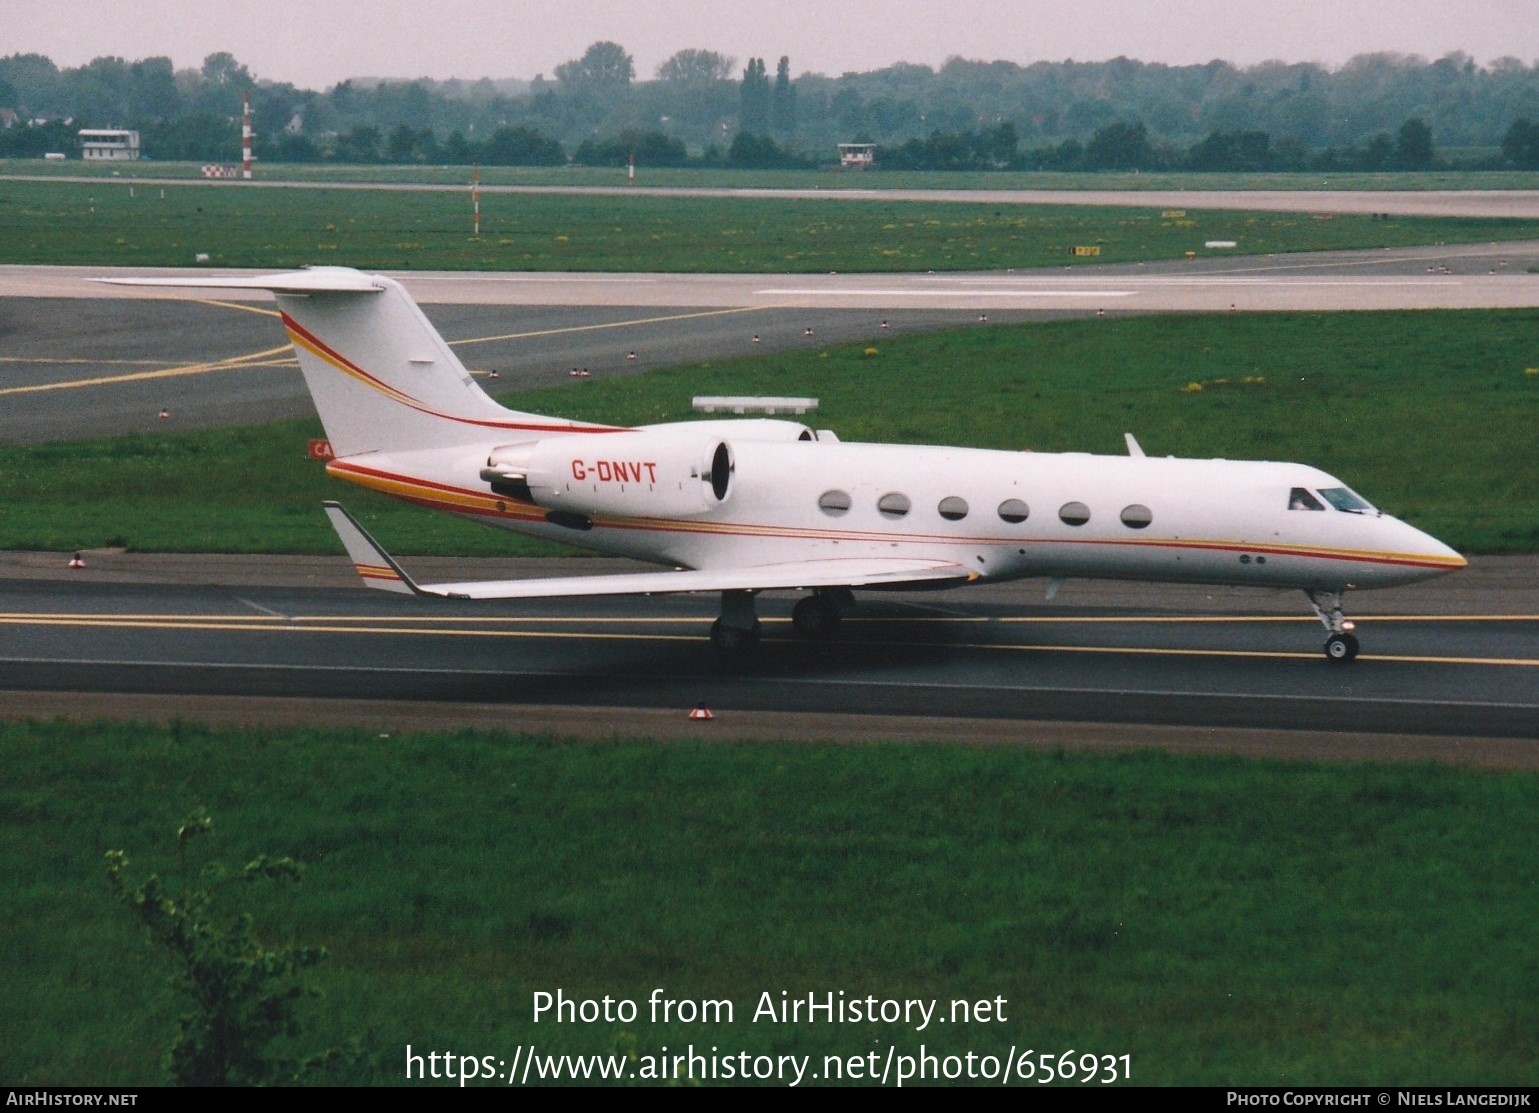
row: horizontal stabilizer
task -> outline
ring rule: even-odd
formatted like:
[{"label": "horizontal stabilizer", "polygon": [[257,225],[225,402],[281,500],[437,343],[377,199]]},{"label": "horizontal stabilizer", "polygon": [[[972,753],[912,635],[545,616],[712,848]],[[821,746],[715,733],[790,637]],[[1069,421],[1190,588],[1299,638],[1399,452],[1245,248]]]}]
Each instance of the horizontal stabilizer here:
[{"label": "horizontal stabilizer", "polygon": [[169,277],[123,278],[102,278],[95,281],[116,285],[158,287],[180,287],[259,290],[288,294],[337,293],[377,293],[385,288],[376,277],[346,267],[314,267],[299,271],[268,275],[202,277],[193,275]]},{"label": "horizontal stabilizer", "polygon": [[917,558],[868,558],[826,559],[728,569],[669,571],[628,574],[416,585],[339,503],[326,502],[325,509],[367,586],[392,592],[465,599],[522,599],[588,596],[610,596],[721,591],[750,591],[836,587],[895,587],[908,584],[933,586],[970,581],[976,575],[954,561]]}]

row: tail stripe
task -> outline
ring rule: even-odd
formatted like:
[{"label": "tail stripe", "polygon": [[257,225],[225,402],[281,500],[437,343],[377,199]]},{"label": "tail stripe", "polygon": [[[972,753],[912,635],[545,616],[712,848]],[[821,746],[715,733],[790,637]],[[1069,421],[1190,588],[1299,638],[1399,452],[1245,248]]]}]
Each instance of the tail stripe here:
[{"label": "tail stripe", "polygon": [[424,412],[431,412],[417,400],[391,387],[336,352],[298,324],[285,311],[281,317],[291,341],[296,345],[305,349],[343,373],[385,394],[396,401]]},{"label": "tail stripe", "polygon": [[385,395],[397,403],[432,417],[478,427],[536,432],[626,432],[627,428],[574,422],[544,424],[473,419],[441,412],[390,386],[338,353],[296,322],[288,313],[283,312],[282,319],[292,343],[327,363],[343,374]]}]

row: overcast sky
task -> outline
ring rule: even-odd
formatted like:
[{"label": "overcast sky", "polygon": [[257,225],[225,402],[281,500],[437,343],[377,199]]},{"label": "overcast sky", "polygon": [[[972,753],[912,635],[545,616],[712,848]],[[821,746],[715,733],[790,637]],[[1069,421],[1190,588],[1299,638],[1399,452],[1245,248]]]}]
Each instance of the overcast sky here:
[{"label": "overcast sky", "polygon": [[682,48],[710,49],[736,59],[739,71],[750,56],[790,57],[793,74],[875,69],[901,61],[939,65],[950,57],[1019,62],[1129,58],[1178,64],[1224,59],[1243,65],[1271,59],[1320,62],[1335,68],[1357,53],[1388,51],[1434,58],[1461,50],[1483,64],[1507,55],[1531,65],[1539,60],[1539,0],[539,0],[62,0],[56,3],[0,3],[0,54],[40,53],[69,68],[106,54],[134,59],[169,54],[177,68],[197,67],[208,53],[230,51],[258,77],[321,90],[349,76],[457,78],[552,76],[556,66],[601,40],[618,41],[635,59],[638,79],[651,79],[660,63]]}]

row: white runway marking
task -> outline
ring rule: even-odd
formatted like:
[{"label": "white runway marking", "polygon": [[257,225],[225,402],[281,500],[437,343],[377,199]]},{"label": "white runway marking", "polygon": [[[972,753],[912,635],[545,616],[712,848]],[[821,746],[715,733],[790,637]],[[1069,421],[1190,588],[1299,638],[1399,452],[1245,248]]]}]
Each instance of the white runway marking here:
[{"label": "white runway marking", "polygon": [[756,290],[756,294],[765,296],[834,297],[946,297],[966,298],[987,297],[1093,297],[1110,298],[1135,296],[1137,292],[1129,290],[1061,289],[948,290],[928,288],[916,289],[899,289],[887,287],[860,288],[856,287],[811,287],[807,288],[767,288]]}]

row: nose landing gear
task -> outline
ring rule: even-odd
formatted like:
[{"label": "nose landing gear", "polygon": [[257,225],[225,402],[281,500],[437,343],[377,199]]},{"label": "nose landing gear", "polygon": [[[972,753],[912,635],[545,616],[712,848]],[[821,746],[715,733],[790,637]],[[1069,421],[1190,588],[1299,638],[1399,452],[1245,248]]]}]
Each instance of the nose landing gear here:
[{"label": "nose landing gear", "polygon": [[1342,611],[1342,592],[1307,590],[1306,594],[1316,615],[1327,630],[1328,636],[1324,646],[1324,652],[1328,662],[1345,664],[1355,659],[1359,651],[1359,641],[1352,632],[1354,624],[1345,618]]}]

